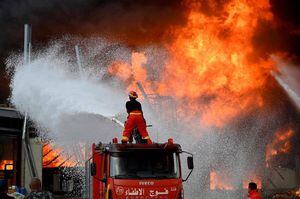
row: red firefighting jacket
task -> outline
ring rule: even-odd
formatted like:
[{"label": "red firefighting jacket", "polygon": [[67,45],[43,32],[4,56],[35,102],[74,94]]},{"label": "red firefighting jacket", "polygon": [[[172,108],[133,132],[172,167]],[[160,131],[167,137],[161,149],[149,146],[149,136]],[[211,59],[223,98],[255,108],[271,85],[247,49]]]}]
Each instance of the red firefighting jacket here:
[{"label": "red firefighting jacket", "polygon": [[248,196],[249,198],[250,199],[263,199],[261,195],[258,191],[254,190],[253,190],[251,191],[250,191]]}]

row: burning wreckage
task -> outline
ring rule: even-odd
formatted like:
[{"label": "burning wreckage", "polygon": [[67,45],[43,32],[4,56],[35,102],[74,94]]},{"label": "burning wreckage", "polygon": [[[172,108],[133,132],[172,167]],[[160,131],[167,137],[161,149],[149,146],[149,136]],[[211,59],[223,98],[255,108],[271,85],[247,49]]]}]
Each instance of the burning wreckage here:
[{"label": "burning wreckage", "polygon": [[[187,134],[191,134],[196,143],[190,146],[195,158],[195,170],[190,179],[191,183],[184,190],[187,198],[239,198],[246,195],[247,184],[253,180],[266,198],[299,198],[300,177],[299,144],[299,116],[297,100],[298,94],[289,86],[291,81],[285,81],[280,66],[282,60],[286,60],[286,55],[279,51],[272,52],[272,56],[257,44],[261,39],[259,33],[264,31],[263,25],[272,26],[274,22],[274,16],[269,0],[260,0],[259,2],[234,0],[228,1],[221,6],[214,3],[204,3],[211,13],[205,13],[201,5],[193,1],[185,0],[187,11],[185,25],[169,27],[166,35],[173,40],[161,44],[169,56],[160,63],[153,63],[152,53],[136,48],[130,49],[126,60],[118,58],[105,62],[105,78],[116,80],[128,90],[138,90],[143,94],[144,100],[150,106],[156,117],[169,131]],[[0,166],[3,178],[7,178],[10,185],[27,186],[29,176],[38,176],[43,178],[45,188],[59,194],[70,194],[74,183],[81,184],[85,181],[85,190],[76,192],[77,197],[87,197],[94,193],[96,199],[99,195],[109,198],[126,195],[136,197],[147,193],[151,197],[166,196],[174,190],[174,196],[183,197],[182,184],[178,182],[176,186],[153,188],[159,180],[154,179],[142,181],[134,187],[128,186],[127,177],[122,183],[122,176],[112,177],[108,162],[113,160],[117,161],[124,156],[118,154],[125,150],[131,150],[132,146],[115,143],[104,145],[93,145],[92,157],[97,160],[90,164],[82,164],[78,159],[90,160],[85,145],[75,147],[76,155],[69,155],[59,148],[48,142],[42,143],[34,132],[24,128],[27,120],[15,110],[4,108],[0,110],[3,153]],[[75,179],[73,175],[67,176],[68,171],[77,168],[82,172],[85,165],[86,173],[80,174],[88,178]],[[25,35],[25,63],[29,62],[31,45],[29,37]],[[19,96],[12,96],[13,104],[21,111],[30,113],[30,108],[24,109],[15,99]],[[81,50],[76,46],[77,65],[84,71],[79,54]],[[179,148],[175,143],[171,151],[178,155]],[[153,150],[162,147],[158,145],[149,147]],[[190,145],[185,143],[186,139],[180,139],[182,144]],[[146,190],[140,186],[153,186]],[[108,46],[102,52],[110,51]],[[90,48],[83,45],[83,49]],[[27,97],[21,99],[29,101]],[[40,118],[31,118],[38,121]],[[83,157],[77,158],[76,154]],[[13,89],[19,85],[13,85]]]}]

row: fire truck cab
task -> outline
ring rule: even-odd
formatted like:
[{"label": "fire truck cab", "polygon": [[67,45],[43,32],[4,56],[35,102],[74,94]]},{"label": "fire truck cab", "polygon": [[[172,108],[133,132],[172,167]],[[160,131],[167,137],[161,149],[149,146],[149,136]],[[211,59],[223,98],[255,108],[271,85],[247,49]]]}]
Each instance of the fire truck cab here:
[{"label": "fire truck cab", "polygon": [[[172,139],[169,139],[167,143],[160,144],[156,143],[152,144],[119,144],[115,137],[112,144],[103,144],[101,143],[92,145],[92,161],[91,165],[92,187],[92,199],[139,199],[155,198],[174,199],[179,199],[183,198],[183,187],[182,182],[187,180],[193,169],[193,157],[191,153],[182,151],[180,144],[174,144]],[[182,152],[190,154],[187,160],[190,171],[186,179],[182,179],[180,156]]]}]

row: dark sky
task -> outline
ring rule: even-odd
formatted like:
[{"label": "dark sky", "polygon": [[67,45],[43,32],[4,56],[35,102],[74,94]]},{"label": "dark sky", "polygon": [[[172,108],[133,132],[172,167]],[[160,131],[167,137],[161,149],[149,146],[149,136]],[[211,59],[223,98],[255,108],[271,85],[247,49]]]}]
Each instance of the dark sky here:
[{"label": "dark sky", "polygon": [[[30,23],[33,27],[32,44],[39,45],[47,42],[54,38],[58,38],[63,35],[96,36],[103,36],[110,37],[126,42],[130,45],[144,45],[152,43],[168,42],[162,40],[162,36],[167,28],[172,25],[184,25],[186,21],[187,9],[181,0],[76,0],[0,0],[0,24],[1,28],[0,35],[0,102],[3,102],[9,95],[9,88],[8,90],[9,79],[5,72],[5,67],[4,63],[7,56],[13,51],[18,51],[22,50],[23,44],[23,27],[24,23]],[[266,55],[273,51],[281,50],[287,52],[297,60],[300,55],[300,0],[270,0],[272,7],[272,11],[275,17],[276,23],[276,27],[270,25],[270,24],[262,22],[253,40],[258,52]],[[215,0],[221,5],[226,0]]]}]

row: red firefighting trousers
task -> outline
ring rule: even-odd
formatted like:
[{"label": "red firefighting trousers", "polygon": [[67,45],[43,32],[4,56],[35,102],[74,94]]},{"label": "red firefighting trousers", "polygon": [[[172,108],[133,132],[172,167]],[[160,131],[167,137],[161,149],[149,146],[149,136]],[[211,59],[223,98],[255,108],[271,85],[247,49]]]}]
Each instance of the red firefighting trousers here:
[{"label": "red firefighting trousers", "polygon": [[124,128],[122,140],[124,141],[128,141],[132,134],[134,128],[136,127],[141,135],[143,139],[151,140],[150,139],[149,135],[146,129],[146,124],[142,114],[140,111],[131,111],[133,112],[129,113],[127,120],[125,124],[125,128]]}]

